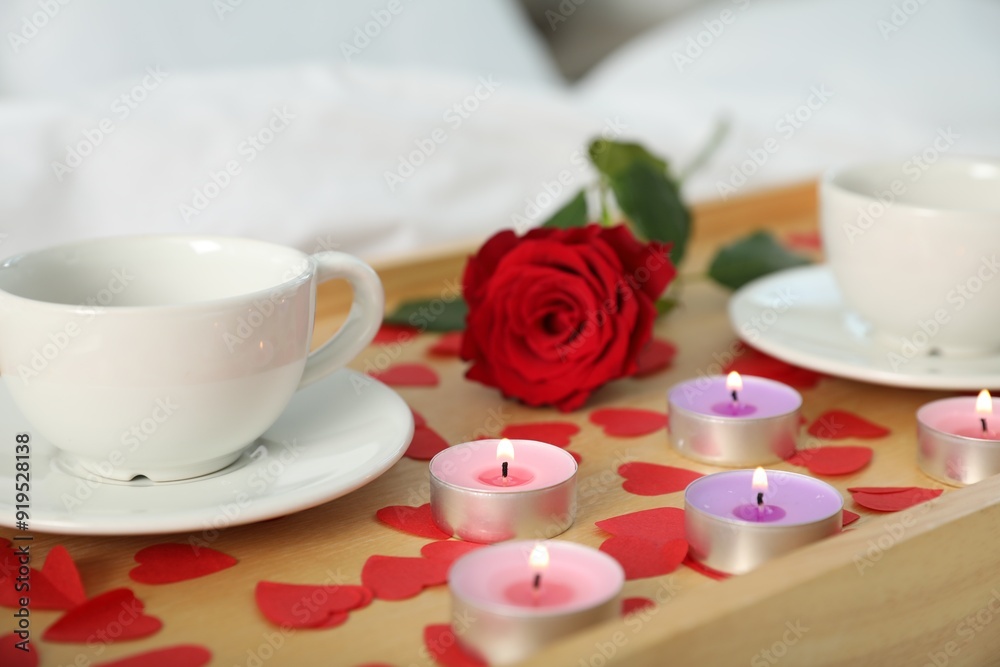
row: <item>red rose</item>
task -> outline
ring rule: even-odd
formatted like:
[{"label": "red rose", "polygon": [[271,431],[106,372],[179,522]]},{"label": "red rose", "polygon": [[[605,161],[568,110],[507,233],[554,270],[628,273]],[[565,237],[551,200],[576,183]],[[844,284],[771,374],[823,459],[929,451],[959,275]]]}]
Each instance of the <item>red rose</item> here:
[{"label": "red rose", "polygon": [[535,229],[519,238],[510,230],[497,233],[468,261],[463,280],[463,291],[469,310],[461,353],[463,359],[473,361],[466,377],[493,387],[532,406],[553,405],[566,412],[580,407],[591,393],[609,381],[634,374],[637,354],[650,339],[656,312],[654,303],[676,274],[668,255],[669,245],[656,242],[644,244],[636,240],[625,226],[605,227],[590,225],[572,229]]}]

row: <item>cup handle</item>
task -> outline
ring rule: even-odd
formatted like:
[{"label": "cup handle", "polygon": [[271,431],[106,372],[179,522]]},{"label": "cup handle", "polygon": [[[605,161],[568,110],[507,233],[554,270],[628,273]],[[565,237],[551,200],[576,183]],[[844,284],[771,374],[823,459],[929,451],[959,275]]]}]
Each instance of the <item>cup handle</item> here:
[{"label": "cup handle", "polygon": [[352,287],[354,298],[347,320],[329,341],[308,355],[298,389],[305,387],[344,366],[358,354],[372,341],[382,322],[384,307],[384,292],[380,279],[374,270],[361,260],[351,255],[334,251],[324,251],[311,256],[317,265],[316,278],[317,285],[328,280],[339,278],[346,279]]}]

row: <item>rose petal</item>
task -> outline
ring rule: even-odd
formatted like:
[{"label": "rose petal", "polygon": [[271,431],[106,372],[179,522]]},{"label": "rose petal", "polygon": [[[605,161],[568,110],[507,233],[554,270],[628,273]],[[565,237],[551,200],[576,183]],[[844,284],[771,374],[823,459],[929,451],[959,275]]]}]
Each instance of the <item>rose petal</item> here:
[{"label": "rose petal", "polygon": [[129,572],[129,577],[136,582],[155,585],[173,583],[206,576],[229,568],[237,564],[237,559],[219,551],[206,547],[174,543],[163,543],[146,547],[135,554],[134,559],[139,565]]},{"label": "rose petal", "polygon": [[403,387],[428,387],[437,386],[440,382],[439,377],[435,371],[427,365],[419,363],[400,363],[381,371],[373,371],[368,375],[390,386]]},{"label": "rose petal", "polygon": [[603,408],[591,412],[588,420],[601,427],[608,436],[629,437],[646,435],[664,429],[667,423],[667,418],[665,414],[650,410],[627,408]]},{"label": "rose petal", "polygon": [[805,467],[815,474],[829,476],[850,474],[862,469],[871,461],[873,453],[872,449],[867,447],[819,447],[800,450],[786,461],[792,464]]},{"label": "rose petal", "polygon": [[510,439],[518,439],[535,440],[555,445],[563,448],[570,444],[571,437],[580,432],[580,427],[573,422],[546,421],[507,425],[501,433],[502,437]]},{"label": "rose petal", "polygon": [[625,478],[622,486],[625,491],[642,496],[652,496],[668,494],[684,490],[691,482],[703,476],[699,473],[681,468],[642,462],[632,462],[621,465],[618,469],[618,474]]},{"label": "rose petal", "polygon": [[488,667],[486,663],[465,652],[458,642],[450,625],[446,624],[435,624],[424,627],[424,642],[426,650],[436,663],[445,667]]},{"label": "rose petal", "polygon": [[400,600],[414,597],[426,587],[446,583],[450,563],[444,560],[373,555],[368,558],[362,569],[362,582],[378,598],[384,600]]},{"label": "rose petal", "polygon": [[852,499],[858,504],[869,509],[886,512],[900,511],[938,497],[944,492],[940,489],[931,489],[916,487],[890,493],[875,493],[860,491],[852,492]]},{"label": "rose petal", "polygon": [[354,585],[314,585],[294,584],[260,581],[255,588],[255,600],[259,610],[270,622],[280,627],[305,628],[325,628],[338,626],[347,619],[348,612],[363,608],[371,602],[373,595],[366,587]]},{"label": "rose petal", "polygon": [[821,415],[808,427],[808,433],[819,438],[835,440],[850,438],[871,439],[884,437],[890,434],[890,430],[867,420],[851,412],[840,410],[828,410]]},{"label": "rose petal", "polygon": [[594,524],[602,530],[616,536],[631,536],[663,542],[685,538],[684,510],[679,508],[666,507],[642,510],[598,521]]},{"label": "rose petal", "polygon": [[670,367],[677,352],[676,346],[671,342],[654,338],[641,350],[637,358],[637,369],[632,377],[641,378],[657,373]]},{"label": "rose petal", "polygon": [[424,426],[416,426],[414,432],[413,438],[404,455],[410,459],[419,460],[430,460],[438,453],[448,448],[448,442],[439,434],[431,428]]},{"label": "rose petal", "polygon": [[[117,588],[92,598],[68,611],[45,630],[43,637],[46,641],[58,642],[85,643],[93,641],[94,637],[106,637],[105,641],[131,640],[148,636],[160,630],[162,624],[159,619],[143,613],[144,606],[128,588]],[[120,616],[127,611],[128,623],[123,623]],[[109,631],[113,626],[115,630],[113,634]]]},{"label": "rose petal", "polygon": [[436,540],[444,540],[450,537],[436,526],[433,520],[430,502],[418,507],[406,506],[389,506],[379,509],[376,513],[377,519],[388,526],[415,536]]},{"label": "rose petal", "polygon": [[461,351],[463,332],[459,331],[443,333],[433,345],[428,348],[428,353],[433,356],[448,357],[458,357]]},{"label": "rose petal", "polygon": [[109,662],[99,663],[93,667],[200,667],[208,663],[212,657],[212,653],[207,648],[197,645],[177,645],[171,647],[156,649],[150,651],[129,656]]},{"label": "rose petal", "polygon": [[819,231],[814,231],[789,232],[785,235],[784,240],[785,245],[792,249],[796,249],[812,251],[817,251],[822,249],[822,239]]},{"label": "rose petal", "polygon": [[663,575],[672,572],[683,562],[688,550],[688,545],[685,539],[674,539],[663,542],[632,536],[614,536],[604,541],[600,546],[600,550],[614,557],[622,566],[625,571],[626,580],[631,580]]}]

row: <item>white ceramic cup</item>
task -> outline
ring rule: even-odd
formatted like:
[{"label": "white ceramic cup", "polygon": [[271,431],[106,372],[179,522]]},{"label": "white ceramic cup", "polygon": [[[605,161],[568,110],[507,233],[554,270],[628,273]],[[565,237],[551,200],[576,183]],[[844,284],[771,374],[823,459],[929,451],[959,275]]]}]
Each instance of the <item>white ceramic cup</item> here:
[{"label": "white ceramic cup", "polygon": [[825,253],[846,306],[860,317],[886,349],[901,360],[918,356],[975,356],[1000,351],[1000,162],[984,159],[941,156],[936,152],[934,161],[924,158],[866,163],[829,171],[820,183],[820,219]]},{"label": "white ceramic cup", "polygon": [[[11,257],[0,264],[0,370],[16,404],[32,427],[60,450],[60,460],[77,471],[124,481],[142,475],[159,482],[205,475],[229,465],[280,416],[295,391],[344,366],[372,340],[382,319],[384,295],[376,273],[359,259],[340,252],[322,252],[311,256],[287,247],[249,239],[184,236],[149,236],[92,240]],[[310,355],[317,283],[336,278],[347,279],[355,293],[347,322],[328,342]]]}]

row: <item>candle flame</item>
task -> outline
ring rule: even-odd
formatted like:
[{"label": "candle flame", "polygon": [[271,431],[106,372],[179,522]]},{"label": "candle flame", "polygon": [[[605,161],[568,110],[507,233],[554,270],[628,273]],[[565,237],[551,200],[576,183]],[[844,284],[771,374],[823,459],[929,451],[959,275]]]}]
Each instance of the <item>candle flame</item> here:
[{"label": "candle flame", "polygon": [[992,414],[992,399],[988,390],[984,389],[977,396],[975,407],[977,414],[984,415],[988,415]]},{"label": "candle flame", "polygon": [[532,569],[536,571],[540,571],[546,569],[549,564],[549,553],[547,548],[541,543],[536,543],[529,556],[529,563]]},{"label": "candle flame", "polygon": [[726,388],[729,392],[736,391],[742,391],[743,387],[742,379],[739,373],[735,371],[733,371],[728,374],[726,381]]},{"label": "candle flame", "polygon": [[765,470],[761,467],[757,467],[753,474],[752,481],[752,487],[755,492],[768,492],[768,483]]},{"label": "candle flame", "polygon": [[504,438],[497,444],[496,457],[498,460],[503,459],[510,460],[514,460],[514,449],[510,439]]}]

